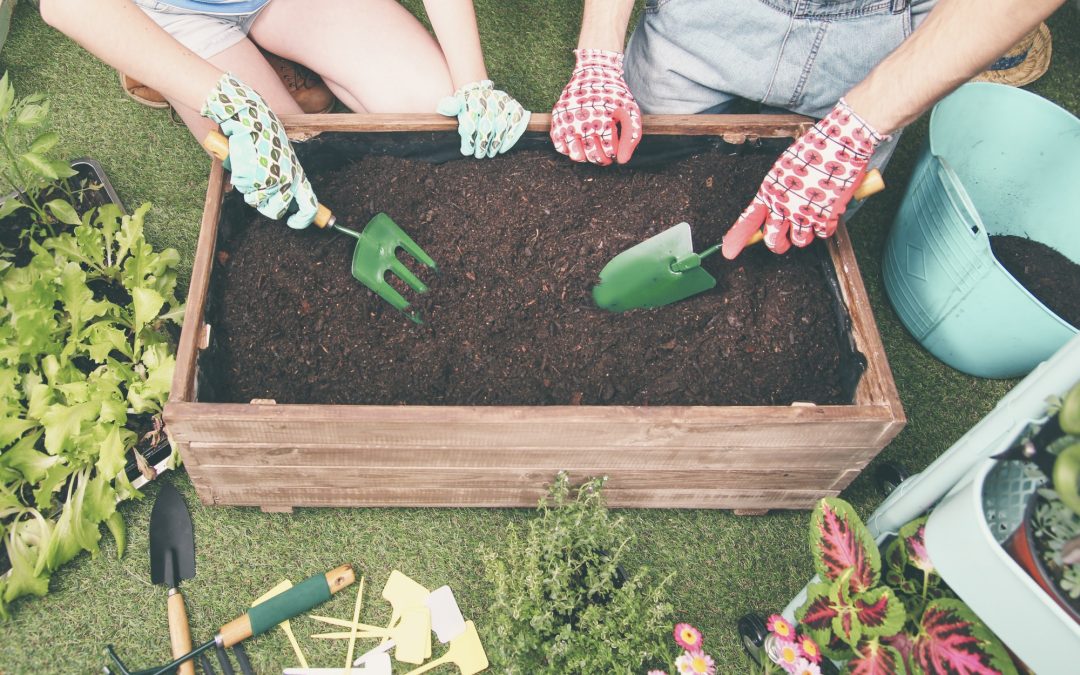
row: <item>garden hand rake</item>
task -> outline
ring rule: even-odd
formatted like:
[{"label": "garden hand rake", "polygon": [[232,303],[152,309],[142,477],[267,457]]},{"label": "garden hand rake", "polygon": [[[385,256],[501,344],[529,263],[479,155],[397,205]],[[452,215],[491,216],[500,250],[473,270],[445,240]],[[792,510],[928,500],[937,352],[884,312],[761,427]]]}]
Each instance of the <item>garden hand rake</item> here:
[{"label": "garden hand rake", "polygon": [[248,612],[225,624],[212,639],[178,657],[171,662],[159,667],[135,671],[129,670],[116,654],[111,644],[106,647],[105,652],[115,665],[116,671],[107,666],[102,670],[107,675],[162,675],[175,672],[179,665],[192,659],[198,658],[203,669],[210,675],[209,662],[204,653],[212,648],[217,651],[218,661],[225,675],[232,675],[233,671],[225,652],[225,648],[232,648],[244,673],[252,673],[250,666],[240,643],[247,638],[266,632],[281,623],[312,609],[355,581],[355,575],[351,565],[345,564],[324,574],[317,574],[289,589],[255,606]]},{"label": "garden hand rake", "polygon": [[[395,255],[398,248],[403,249],[417,261],[433,270],[437,270],[435,261],[403,230],[385,213],[376,214],[360,232],[338,225],[335,216],[326,206],[319,204],[314,222],[320,229],[333,229],[357,240],[351,266],[351,274],[358,280],[411,319],[415,323],[423,323],[417,311],[407,311],[411,303],[384,278],[389,271],[418,293],[425,293],[429,288]],[[215,157],[222,161],[228,159],[228,138],[216,131],[211,131],[203,142],[204,147]]]}]

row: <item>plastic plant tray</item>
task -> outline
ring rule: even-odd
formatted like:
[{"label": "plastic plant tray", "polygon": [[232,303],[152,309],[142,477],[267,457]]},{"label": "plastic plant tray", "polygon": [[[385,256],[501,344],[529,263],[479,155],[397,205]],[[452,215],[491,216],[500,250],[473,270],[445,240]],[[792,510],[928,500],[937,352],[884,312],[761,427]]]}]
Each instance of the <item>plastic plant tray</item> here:
[{"label": "plastic plant tray", "polygon": [[1001,544],[1022,522],[1026,500],[1044,480],[1023,462],[986,460],[976,467],[972,480],[966,481],[948,495],[931,513],[926,529],[926,544],[931,559],[945,581],[1024,663],[1038,673],[1076,673],[1080,663],[1080,626],[1010,557]]},{"label": "plastic plant tray", "polygon": [[[989,458],[1007,449],[1031,425],[1046,421],[1047,397],[1063,394],[1080,379],[1080,334],[1069,341],[1010,390],[991,411],[924,470],[903,481],[866,520],[866,525],[880,546],[906,523],[930,512],[926,533],[929,555],[944,580],[1021,660],[1040,674],[1080,673],[1080,628],[1000,546],[1021,520],[1027,497],[1038,485],[1039,475],[1028,473],[1023,462],[997,462]],[[806,598],[806,586],[785,607],[782,614],[790,620]]]}]

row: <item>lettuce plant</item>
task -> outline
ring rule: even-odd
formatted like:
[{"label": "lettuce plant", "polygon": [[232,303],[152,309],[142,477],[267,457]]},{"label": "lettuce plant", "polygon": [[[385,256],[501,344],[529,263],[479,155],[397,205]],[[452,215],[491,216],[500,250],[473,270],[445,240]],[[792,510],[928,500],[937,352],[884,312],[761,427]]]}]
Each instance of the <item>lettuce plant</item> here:
[{"label": "lettuce plant", "polygon": [[886,547],[884,555],[852,507],[840,498],[825,498],[818,503],[811,518],[810,545],[819,582],[809,585],[807,601],[794,614],[802,629],[818,643],[827,656],[847,663],[847,672],[867,675],[889,673],[894,675],[957,672],[987,675],[994,673],[1010,674],[1018,672],[1002,644],[968,607],[948,589],[937,574],[925,548],[925,516],[906,525]]},{"label": "lettuce plant", "polygon": [[73,205],[74,193],[66,180],[77,174],[67,162],[51,155],[60,139],[55,132],[47,130],[46,126],[50,105],[40,94],[32,94],[23,98],[16,97],[14,89],[6,72],[0,79],[0,187],[0,194],[10,192],[0,205],[0,220],[20,210],[29,211],[31,228],[42,227],[50,234],[55,233],[54,225],[61,222],[75,227],[81,220]]},{"label": "lettuce plant", "polygon": [[28,243],[32,257],[21,267],[0,253],[0,527],[11,570],[0,582],[0,616],[8,603],[23,595],[45,595],[51,573],[83,550],[98,554],[102,523],[111,531],[122,555],[125,539],[124,523],[116,508],[117,501],[140,496],[125,474],[126,459],[144,436],[160,434],[160,414],[168,394],[175,358],[165,324],[178,321],[183,310],[175,295],[178,254],[175,250],[156,251],[144,240],[143,225],[148,203],[128,217],[112,204],[84,214],[73,230]]}]

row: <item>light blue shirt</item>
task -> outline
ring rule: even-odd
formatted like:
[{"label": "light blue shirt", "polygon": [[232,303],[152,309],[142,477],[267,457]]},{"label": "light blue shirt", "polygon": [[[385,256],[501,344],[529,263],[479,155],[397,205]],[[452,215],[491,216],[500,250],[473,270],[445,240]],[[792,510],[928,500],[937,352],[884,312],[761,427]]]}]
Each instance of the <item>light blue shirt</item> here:
[{"label": "light blue shirt", "polygon": [[165,4],[179,8],[194,11],[198,11],[215,14],[242,15],[255,13],[271,0],[159,0]]}]

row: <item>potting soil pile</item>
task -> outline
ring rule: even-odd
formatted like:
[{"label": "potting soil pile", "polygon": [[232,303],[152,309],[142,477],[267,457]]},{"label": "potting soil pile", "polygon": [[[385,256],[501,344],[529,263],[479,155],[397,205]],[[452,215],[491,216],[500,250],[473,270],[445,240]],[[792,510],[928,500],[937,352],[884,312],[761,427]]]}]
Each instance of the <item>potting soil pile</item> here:
[{"label": "potting soil pile", "polygon": [[1080,266],[1061,253],[1041,242],[1013,235],[997,235],[989,238],[994,257],[1022,286],[1062,319],[1075,327],[1080,327]]},{"label": "potting soil pile", "polygon": [[399,285],[423,315],[424,325],[415,325],[350,276],[354,239],[312,227],[300,232],[263,218],[233,197],[223,217],[208,319],[213,326],[216,348],[202,367],[212,386],[199,395],[204,400],[239,402],[268,397],[282,403],[367,404],[666,405],[785,405],[795,401],[851,403],[850,344],[840,325],[822,242],[779,257],[756,245],[731,262],[715,254],[705,266],[719,280],[715,289],[668,307],[615,314],[594,307],[590,293],[600,270],[614,255],[683,220],[691,223],[697,252],[718,241],[753,196],[776,155],[734,156],[715,150],[653,168],[601,167],[575,164],[549,151],[526,150],[483,161],[463,160],[440,164],[374,155],[327,171],[308,165],[316,193],[345,226],[359,230],[379,211],[388,213],[440,266],[436,276],[405,256],[405,262],[428,282],[431,291],[421,296]]}]

